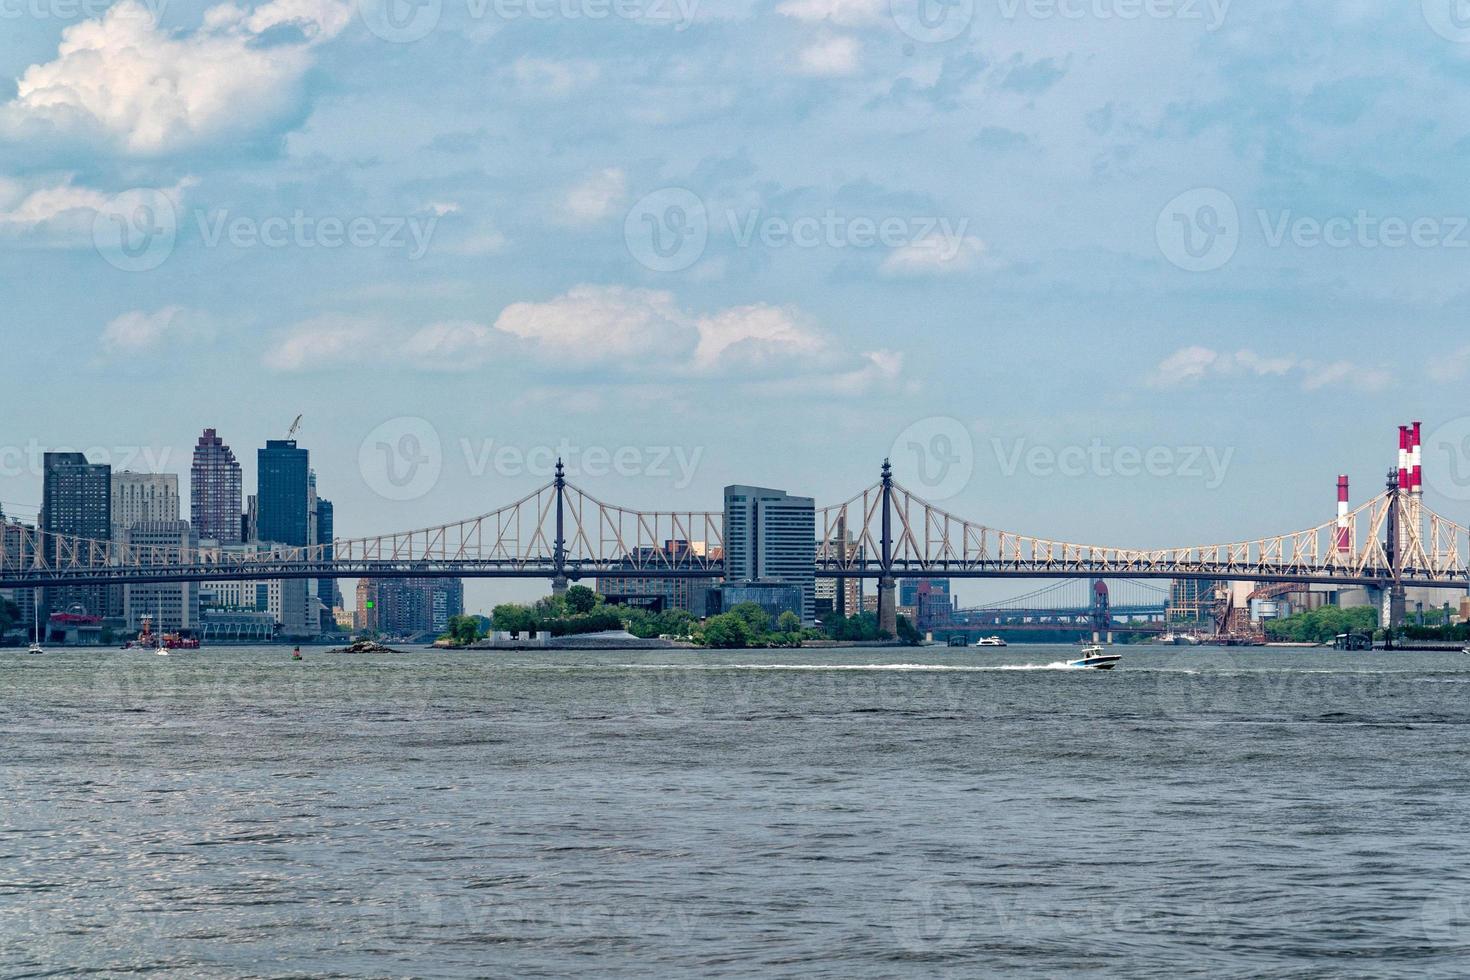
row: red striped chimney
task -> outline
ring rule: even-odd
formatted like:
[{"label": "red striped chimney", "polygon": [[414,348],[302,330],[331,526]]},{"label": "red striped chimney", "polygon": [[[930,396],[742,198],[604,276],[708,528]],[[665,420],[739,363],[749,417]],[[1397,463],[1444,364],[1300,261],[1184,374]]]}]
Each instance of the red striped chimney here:
[{"label": "red striped chimney", "polygon": [[1417,495],[1422,495],[1423,491],[1422,470],[1422,422],[1416,421],[1412,425],[1410,456],[1411,481],[1413,492]]},{"label": "red striped chimney", "polygon": [[1410,472],[1409,467],[1409,448],[1410,436],[1409,427],[1405,425],[1399,425],[1399,449],[1398,462],[1399,488],[1405,491],[1409,489]]},{"label": "red striped chimney", "polygon": [[1349,476],[1341,475],[1338,480],[1338,514],[1337,537],[1337,550],[1342,554],[1348,554],[1351,550],[1348,513],[1349,505]]}]

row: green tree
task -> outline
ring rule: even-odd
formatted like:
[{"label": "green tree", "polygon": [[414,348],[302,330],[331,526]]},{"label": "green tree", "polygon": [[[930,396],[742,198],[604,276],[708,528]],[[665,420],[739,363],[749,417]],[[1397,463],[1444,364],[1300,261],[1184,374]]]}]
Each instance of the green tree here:
[{"label": "green tree", "polygon": [[777,620],[777,628],[780,633],[787,634],[795,634],[800,632],[802,627],[800,619],[793,611],[788,610],[782,612]]},{"label": "green tree", "polygon": [[2,637],[13,628],[20,620],[20,610],[14,603],[7,599],[0,598],[0,637]]},{"label": "green tree", "polygon": [[492,612],[492,623],[497,631],[517,633],[530,631],[535,628],[536,616],[532,610],[522,605],[509,603],[496,606]]},{"label": "green tree", "polygon": [[922,635],[906,616],[897,616],[898,639],[905,644],[911,646],[918,646],[922,641]]},{"label": "green tree", "polygon": [[771,619],[769,614],[758,604],[751,602],[737,604],[728,611],[728,615],[735,615],[744,622],[751,637],[758,637],[769,631]]},{"label": "green tree", "polygon": [[733,611],[712,617],[705,623],[701,633],[703,644],[713,648],[742,648],[750,645],[751,633],[747,620]]},{"label": "green tree", "polygon": [[448,624],[446,638],[456,646],[467,646],[482,638],[479,617],[462,615],[451,618]]},{"label": "green tree", "polygon": [[584,614],[589,613],[598,606],[600,597],[591,589],[582,585],[574,585],[567,589],[564,597],[568,612],[575,614]]}]

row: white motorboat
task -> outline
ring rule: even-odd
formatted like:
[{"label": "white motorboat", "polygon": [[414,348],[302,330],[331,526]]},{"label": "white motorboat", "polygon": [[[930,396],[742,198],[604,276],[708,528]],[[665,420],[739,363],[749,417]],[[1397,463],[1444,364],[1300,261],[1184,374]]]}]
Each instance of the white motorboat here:
[{"label": "white motorboat", "polygon": [[1008,646],[1007,642],[999,636],[982,637],[975,645],[976,647],[989,648],[998,648]]},{"label": "white motorboat", "polygon": [[1101,670],[1112,670],[1120,663],[1122,658],[1121,654],[1108,653],[1103,646],[1096,645],[1083,647],[1081,659],[1069,662],[1069,666],[1081,668]]}]

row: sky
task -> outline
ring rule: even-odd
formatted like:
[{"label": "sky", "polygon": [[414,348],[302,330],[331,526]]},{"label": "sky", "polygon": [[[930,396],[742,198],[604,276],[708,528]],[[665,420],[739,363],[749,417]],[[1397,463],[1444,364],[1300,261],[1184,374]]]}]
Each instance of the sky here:
[{"label": "sky", "polygon": [[[120,467],[185,473],[200,429],[216,427],[254,476],[254,450],[304,416],[301,434],[345,537],[425,526],[487,512],[544,482],[558,451],[589,493],[637,508],[717,509],[725,483],[773,485],[835,503],[873,483],[887,455],[905,486],[958,514],[999,528],[1087,543],[1148,548],[1241,540],[1313,526],[1333,517],[1337,473],[1350,473],[1361,502],[1394,463],[1397,424],[1423,419],[1429,506],[1463,522],[1470,517],[1470,337],[1463,326],[1470,245],[1470,23],[1455,1],[1261,3],[1250,0],[495,0],[0,0],[0,500],[9,514],[33,515],[40,499],[39,449],[75,447]],[[541,592],[534,584],[472,587],[472,602]]]}]

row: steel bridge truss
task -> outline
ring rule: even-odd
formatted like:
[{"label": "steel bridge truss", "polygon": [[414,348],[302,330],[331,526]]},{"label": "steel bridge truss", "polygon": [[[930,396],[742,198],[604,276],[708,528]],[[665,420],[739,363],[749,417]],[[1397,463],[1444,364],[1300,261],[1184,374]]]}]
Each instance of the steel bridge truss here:
[{"label": "steel bridge truss", "polygon": [[[724,517],[718,512],[645,512],[609,504],[566,482],[560,463],[554,480],[511,504],[468,520],[406,532],[307,546],[275,545],[191,548],[140,546],[55,535],[16,524],[0,525],[0,587],[336,577],[510,577],[564,580],[614,575],[654,578],[719,578],[724,569]],[[1079,544],[1005,531],[959,517],[929,503],[895,482],[886,461],[880,482],[842,503],[817,510],[816,575],[828,578],[876,578],[882,583],[905,577],[990,578],[1182,578],[1465,588],[1470,564],[1470,530],[1423,507],[1422,499],[1393,487],[1352,511],[1341,526],[1336,519],[1306,530],[1241,542],[1154,550]]]}]

